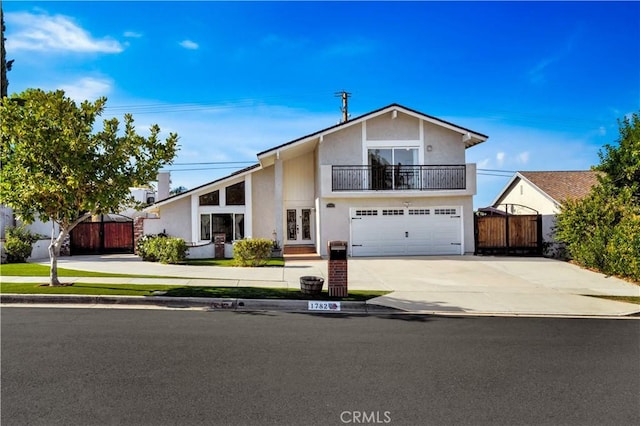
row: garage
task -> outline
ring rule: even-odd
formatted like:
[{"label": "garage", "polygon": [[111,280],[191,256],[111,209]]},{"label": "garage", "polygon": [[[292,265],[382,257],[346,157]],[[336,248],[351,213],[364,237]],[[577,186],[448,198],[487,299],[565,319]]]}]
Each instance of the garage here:
[{"label": "garage", "polygon": [[437,255],[462,255],[462,223],[460,206],[440,206],[420,208],[351,208],[351,256]]}]

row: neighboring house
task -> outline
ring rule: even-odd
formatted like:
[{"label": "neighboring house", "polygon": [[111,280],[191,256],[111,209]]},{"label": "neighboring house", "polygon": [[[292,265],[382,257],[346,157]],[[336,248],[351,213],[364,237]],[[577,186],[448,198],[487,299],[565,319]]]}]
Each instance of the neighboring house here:
[{"label": "neighboring house", "polygon": [[[158,215],[157,219],[145,219],[138,234],[163,232],[195,244],[206,244],[221,234],[227,242],[249,237],[274,239],[285,247],[302,246],[311,247],[320,255],[327,256],[327,243],[332,240],[346,240],[350,256],[435,255],[458,255],[474,252],[473,211],[472,197],[476,192],[476,165],[465,163],[465,150],[488,139],[485,135],[396,104],[394,104],[258,153],[258,164],[156,203],[144,210]],[[206,253],[197,255],[214,257],[210,243]]]},{"label": "neighboring house", "polygon": [[597,178],[598,172],[592,171],[520,171],[515,174],[493,202],[492,207],[501,211],[506,211],[510,214],[531,214],[531,208],[542,216],[542,230],[543,240],[547,243],[554,243],[553,232],[556,214],[560,212],[563,203],[569,199],[579,199],[588,195],[592,187],[598,182]]}]

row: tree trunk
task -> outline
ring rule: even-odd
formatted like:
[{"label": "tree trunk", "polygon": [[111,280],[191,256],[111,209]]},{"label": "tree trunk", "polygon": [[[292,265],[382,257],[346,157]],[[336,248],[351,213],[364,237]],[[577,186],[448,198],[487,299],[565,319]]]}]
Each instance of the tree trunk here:
[{"label": "tree trunk", "polygon": [[57,238],[55,235],[55,222],[52,220],[52,230],[51,243],[48,248],[50,259],[50,277],[49,286],[60,286],[61,284],[58,278],[57,261],[62,244],[65,238],[71,231],[74,227],[92,215],[89,213],[85,213],[70,224],[66,224],[66,222],[58,223],[60,230]]},{"label": "tree trunk", "polygon": [[55,236],[55,224],[53,224],[51,243],[48,248],[50,259],[50,277],[49,286],[60,286],[61,284],[58,278],[57,261],[60,251],[61,244],[67,233],[62,227],[59,234],[56,239]]}]

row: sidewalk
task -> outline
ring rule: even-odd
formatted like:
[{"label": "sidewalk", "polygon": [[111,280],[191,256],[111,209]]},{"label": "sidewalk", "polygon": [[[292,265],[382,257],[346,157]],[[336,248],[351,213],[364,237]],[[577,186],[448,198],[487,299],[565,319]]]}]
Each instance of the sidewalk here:
[{"label": "sidewalk", "polygon": [[[408,312],[423,313],[502,315],[540,315],[622,317],[640,313],[640,305],[588,296],[594,295],[640,296],[640,287],[622,280],[585,270],[568,263],[542,258],[511,258],[468,256],[444,257],[350,258],[348,264],[349,290],[386,290],[392,293],[368,301],[367,305],[377,305]],[[59,267],[70,269],[140,275],[154,275],[179,277],[168,279],[126,278],[92,278],[74,277],[61,279],[70,282],[79,281],[86,282],[152,284],[156,283],[198,286],[231,286],[244,287],[299,288],[300,276],[311,275],[327,278],[327,260],[289,261],[285,267],[244,268],[172,265],[144,262],[134,255],[107,255],[103,256],[77,256],[59,259]],[[45,282],[45,277],[2,277],[3,282]],[[48,260],[44,259],[41,263],[48,264]]]}]

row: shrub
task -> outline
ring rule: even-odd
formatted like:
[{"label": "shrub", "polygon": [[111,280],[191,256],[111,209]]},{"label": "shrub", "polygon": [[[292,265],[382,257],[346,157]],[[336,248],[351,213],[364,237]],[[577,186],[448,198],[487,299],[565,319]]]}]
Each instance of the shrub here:
[{"label": "shrub", "polygon": [[234,260],[238,266],[262,266],[266,264],[270,257],[273,246],[273,241],[268,239],[260,238],[256,239],[247,239],[236,241],[234,244]]},{"label": "shrub", "polygon": [[629,188],[613,191],[611,187],[596,186],[588,196],[580,200],[568,202],[558,216],[556,234],[559,240],[566,243],[568,253],[573,260],[583,266],[596,269],[606,274],[617,275],[640,280],[640,209],[633,198]]},{"label": "shrub", "polygon": [[184,261],[188,252],[187,246],[184,240],[180,238],[170,237],[163,234],[157,235],[144,235],[138,240],[136,248],[139,256],[144,260],[154,262],[158,261],[162,263],[176,264]]},{"label": "shrub", "polygon": [[25,263],[27,258],[30,257],[34,243],[39,239],[38,235],[33,234],[22,226],[18,227],[11,227],[6,229],[6,237],[4,247],[7,257],[7,263]]}]

